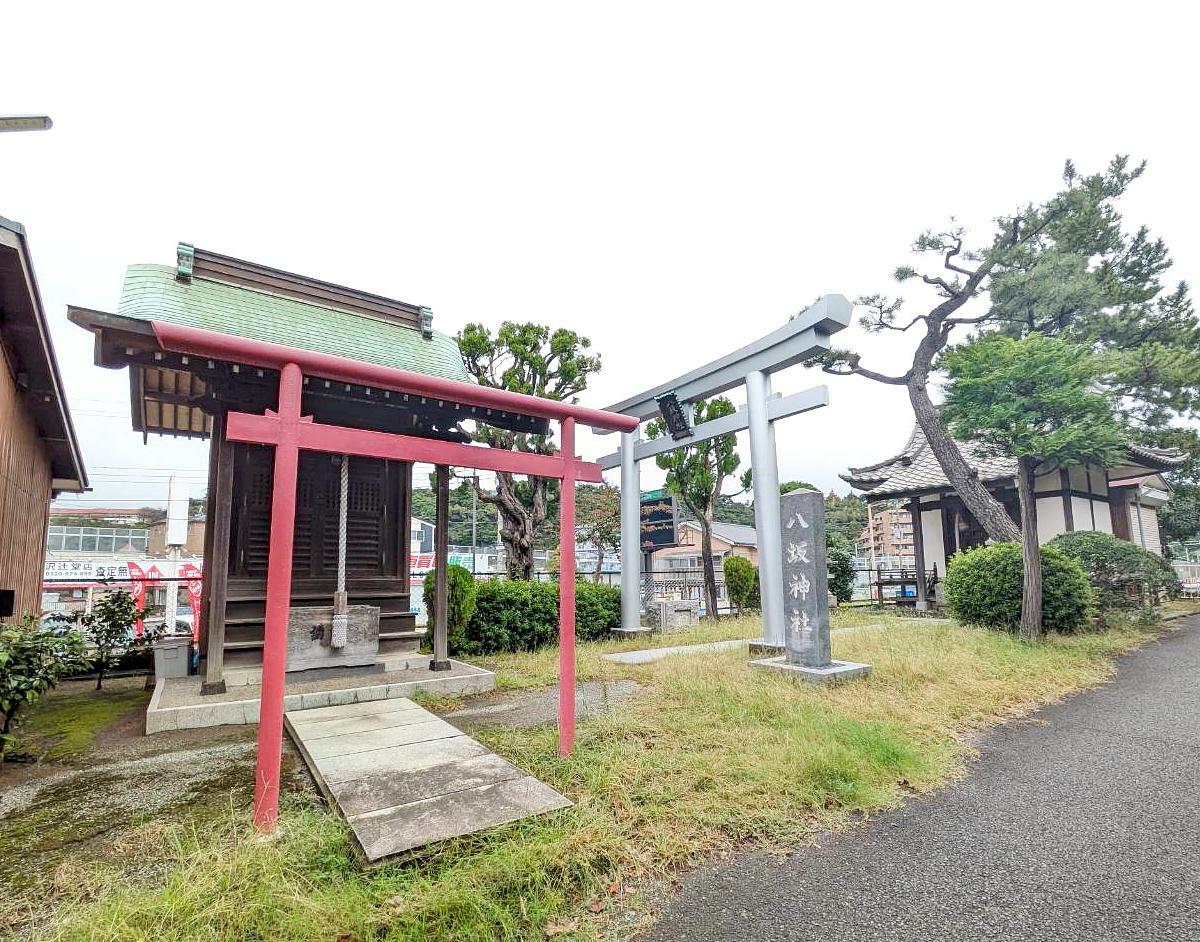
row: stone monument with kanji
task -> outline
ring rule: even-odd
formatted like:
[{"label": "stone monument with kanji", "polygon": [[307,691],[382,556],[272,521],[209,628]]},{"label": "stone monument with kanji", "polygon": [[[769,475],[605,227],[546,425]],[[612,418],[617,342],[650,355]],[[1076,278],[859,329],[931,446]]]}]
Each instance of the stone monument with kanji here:
[{"label": "stone monument with kanji", "polygon": [[817,491],[802,489],[780,496],[780,518],[783,572],[782,586],[785,616],[784,655],[750,662],[752,666],[781,672],[798,680],[821,682],[850,679],[870,674],[870,664],[832,660],[830,641],[824,495]]}]

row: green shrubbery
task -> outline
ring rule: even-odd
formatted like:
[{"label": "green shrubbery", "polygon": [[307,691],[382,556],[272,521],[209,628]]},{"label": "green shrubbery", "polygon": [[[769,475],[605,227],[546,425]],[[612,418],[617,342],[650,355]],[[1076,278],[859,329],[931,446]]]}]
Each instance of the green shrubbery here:
[{"label": "green shrubbery", "polygon": [[1080,563],[1096,593],[1099,606],[1104,609],[1140,607],[1148,601],[1153,603],[1177,594],[1180,585],[1173,567],[1161,557],[1134,544],[1106,533],[1091,531],[1077,531],[1056,536],[1049,544]]},{"label": "green shrubbery", "polygon": [[[1007,542],[984,546],[954,555],[949,561],[944,586],[946,604],[953,615],[965,624],[1017,632],[1019,628],[1023,580],[1022,571],[1022,549],[1019,543]],[[1048,545],[1041,548],[1043,569],[1043,593],[1042,608],[1043,626],[1046,631],[1073,632],[1085,627],[1094,606],[1094,595],[1084,570],[1076,560]]]},{"label": "green shrubbery", "polygon": [[758,609],[760,605],[760,589],[757,569],[746,558],[731,555],[725,558],[722,565],[727,596],[731,605],[735,606],[738,612],[749,609]]},{"label": "green shrubbery", "polygon": [[855,577],[853,558],[850,552],[844,549],[831,547],[827,542],[828,589],[839,602],[847,602],[852,599]]},{"label": "green shrubbery", "polygon": [[[477,587],[472,573],[464,567],[456,564],[450,564],[447,568],[447,634],[449,650],[451,654],[465,643],[468,626],[476,608]],[[423,585],[423,597],[428,623],[432,625],[436,616],[436,569],[426,573]]]},{"label": "green shrubbery", "polygon": [[[474,611],[462,632],[449,632],[450,654],[467,656],[504,652],[529,651],[558,641],[558,582],[504,581],[497,580],[477,582]],[[614,587],[576,582],[576,636],[578,640],[600,639],[620,625],[620,590]]]},{"label": "green shrubbery", "polygon": [[20,712],[56,686],[61,679],[74,672],[86,669],[90,662],[82,633],[76,630],[60,633],[43,630],[37,617],[27,613],[21,620],[0,625],[0,763],[4,762],[5,752],[12,740],[13,729]]}]

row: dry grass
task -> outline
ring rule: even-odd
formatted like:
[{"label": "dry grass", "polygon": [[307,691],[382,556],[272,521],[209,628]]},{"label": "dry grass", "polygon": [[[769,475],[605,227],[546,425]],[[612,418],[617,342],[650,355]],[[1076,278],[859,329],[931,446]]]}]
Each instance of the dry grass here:
[{"label": "dry grass", "polygon": [[[1148,639],[1153,632],[1134,628],[1026,645],[1006,635],[961,629],[951,623],[874,617],[885,628],[836,635],[835,654],[874,664],[872,678],[839,688],[819,689],[748,669],[741,651],[669,659],[632,668],[599,660],[613,645],[581,645],[579,676],[630,676],[648,687],[623,710],[582,723],[575,753],[567,760],[556,759],[554,729],[491,729],[485,736],[491,746],[576,800],[570,810],[448,843],[419,861],[364,873],[350,860],[346,830],[331,813],[295,797],[285,805],[279,837],[264,843],[245,833],[242,815],[207,833],[172,827],[148,884],[132,883],[118,862],[101,885],[91,873],[92,899],[61,905],[36,936],[49,939],[430,940],[538,939],[549,919],[582,918],[574,939],[593,936],[611,906],[605,887],[655,877],[741,847],[794,845],[821,828],[899,802],[906,789],[928,790],[961,774],[971,753],[963,734],[1104,680],[1112,674],[1112,655]],[[553,676],[554,651],[492,659],[513,685]],[[693,636],[695,640],[755,634],[757,625],[733,621]]]}]

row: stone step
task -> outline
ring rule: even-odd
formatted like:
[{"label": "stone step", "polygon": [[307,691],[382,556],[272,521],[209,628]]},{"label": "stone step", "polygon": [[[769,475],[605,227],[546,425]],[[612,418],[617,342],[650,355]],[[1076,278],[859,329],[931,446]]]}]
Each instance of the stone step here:
[{"label": "stone step", "polygon": [[409,700],[395,700],[384,703],[359,703],[287,713],[285,719],[288,730],[326,797],[343,812],[368,863],[375,863],[433,843],[572,805],[567,798]]}]

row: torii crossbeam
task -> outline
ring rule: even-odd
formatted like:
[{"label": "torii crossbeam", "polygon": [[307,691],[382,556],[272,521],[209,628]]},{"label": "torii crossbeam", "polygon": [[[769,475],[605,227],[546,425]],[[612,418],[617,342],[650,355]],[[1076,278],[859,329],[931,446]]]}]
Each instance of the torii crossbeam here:
[{"label": "torii crossbeam", "polygon": [[[638,426],[622,434],[620,450],[598,460],[602,469],[621,467],[622,629],[636,632],[641,627],[640,596],[641,566],[640,525],[640,481],[638,462],[653,455],[749,428],[765,646],[783,648],[784,622],[778,473],[774,423],[783,418],[828,405],[828,387],[819,386],[782,398],[771,393],[771,374],[801,362],[829,349],[829,336],[849,325],[853,307],[843,295],[826,295],[773,332],[721,358],[615,404],[605,410],[635,418]],[[686,425],[689,404],[719,394],[744,384],[748,405],[736,413],[693,428]],[[645,442],[639,440],[639,424],[662,414],[673,436]]]}]

